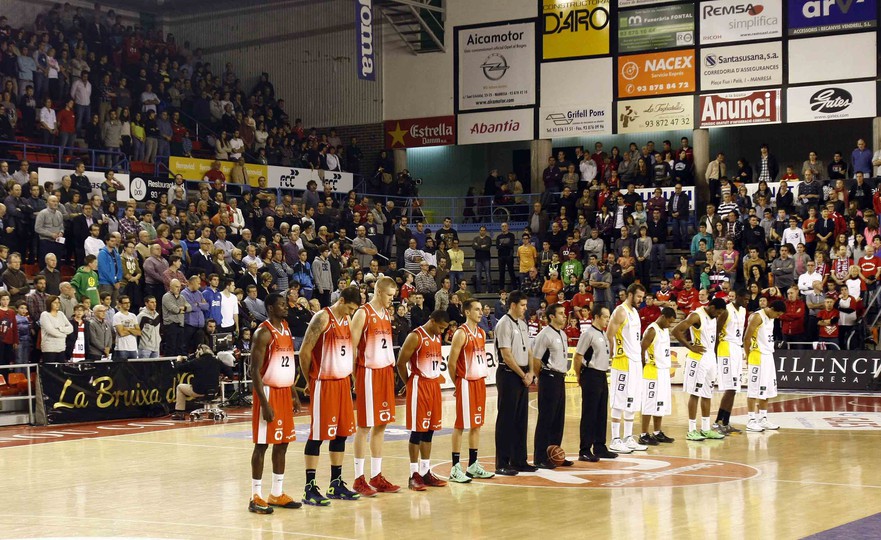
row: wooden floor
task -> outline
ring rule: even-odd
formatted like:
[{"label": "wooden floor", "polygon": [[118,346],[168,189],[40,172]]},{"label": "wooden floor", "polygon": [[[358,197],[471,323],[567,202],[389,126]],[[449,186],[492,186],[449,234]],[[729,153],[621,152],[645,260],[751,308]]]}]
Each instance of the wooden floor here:
[{"label": "wooden floor", "polygon": [[[678,441],[645,452],[598,464],[577,463],[574,468],[434,489],[424,493],[402,492],[354,502],[334,501],[330,508],[277,509],[273,516],[257,516],[246,511],[250,487],[249,460],[251,451],[249,413],[235,415],[226,425],[203,422],[183,428],[165,419],[98,425],[0,430],[0,485],[4,486],[0,517],[0,538],[99,537],[210,538],[266,540],[288,538],[560,538],[800,538],[881,512],[881,398],[785,394],[778,405],[775,420],[793,426],[773,433],[734,435],[722,441],[685,443],[685,397],[675,388],[674,413],[664,431]],[[387,478],[407,485],[406,433],[401,428],[390,431],[383,468]],[[285,491],[299,498],[304,477],[302,441],[289,446]],[[568,390],[568,412],[563,448],[577,454],[580,389]],[[440,475],[449,470],[450,435],[447,430],[435,437],[433,466]],[[495,396],[490,390],[488,427],[483,434],[482,461],[492,467]],[[330,465],[323,454],[318,483],[326,488]],[[445,395],[444,426],[453,424],[452,402]],[[343,475],[351,482],[353,469],[349,444]],[[534,394],[530,414],[530,434],[536,418]],[[742,394],[735,415],[744,415]],[[270,486],[268,471],[264,481],[264,493]],[[297,428],[305,429],[306,422],[300,417]]]}]

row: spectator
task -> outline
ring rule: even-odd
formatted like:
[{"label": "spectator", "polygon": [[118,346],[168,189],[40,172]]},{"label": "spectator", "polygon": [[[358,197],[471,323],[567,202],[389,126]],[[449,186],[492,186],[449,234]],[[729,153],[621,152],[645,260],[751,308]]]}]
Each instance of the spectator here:
[{"label": "spectator", "polygon": [[758,181],[772,182],[776,180],[779,174],[779,166],[775,157],[769,153],[768,145],[763,143],[760,147],[760,156],[757,162],[758,174]]},{"label": "spectator", "polygon": [[67,361],[65,357],[67,336],[75,330],[68,319],[60,309],[61,305],[58,296],[48,296],[47,301],[47,310],[42,312],[39,317],[39,323],[41,343],[40,348],[42,355],[42,363],[63,363]]},{"label": "spectator", "polygon": [[154,296],[150,295],[145,297],[144,304],[137,316],[137,325],[141,332],[139,338],[137,354],[138,358],[156,358],[160,356],[161,334],[160,335],[161,322],[160,313],[156,310],[157,306],[157,301]]},{"label": "spectator", "polygon": [[872,151],[868,149],[865,140],[861,138],[857,142],[857,147],[852,151],[851,160],[851,169],[854,174],[861,173],[865,175],[872,176]]},{"label": "spectator", "polygon": [[130,312],[131,300],[128,296],[123,295],[119,296],[117,304],[119,309],[113,316],[113,325],[116,336],[116,346],[112,357],[113,361],[118,362],[126,361],[138,357],[138,338],[143,333],[136,315]]},{"label": "spectator", "polygon": [[76,130],[80,133],[85,122],[91,118],[91,104],[92,86],[89,80],[89,71],[82,71],[79,78],[72,83],[71,90],[71,95],[75,104]]},{"label": "spectator", "polygon": [[18,305],[30,291],[27,275],[21,269],[21,256],[17,253],[11,253],[8,257],[8,266],[0,278],[0,280],[10,295],[10,303]]},{"label": "spectator", "polygon": [[[111,325],[111,323],[107,318],[107,310],[106,306],[100,304],[94,307],[92,319],[88,321],[87,330],[87,339],[86,360],[91,361],[100,361],[111,357],[114,341],[114,330]],[[77,305],[75,310],[83,311],[82,305]]]},{"label": "spectator", "polygon": [[162,297],[162,342],[166,344],[163,355],[176,356],[186,354],[187,344],[184,339],[184,315],[193,309],[190,304],[181,294],[181,280],[173,279],[168,282],[168,292]]},{"label": "spectator", "polygon": [[[787,289],[786,312],[780,317],[783,335],[785,340],[790,343],[803,342],[804,340],[806,308],[804,301],[799,297],[799,293],[797,287],[790,287]],[[793,348],[802,348],[801,344]]]},{"label": "spectator", "polygon": [[194,275],[189,278],[186,289],[182,290],[181,295],[186,301],[189,306],[184,316],[183,339],[187,346],[188,355],[195,350],[197,344],[203,340],[205,323],[209,313],[210,305],[205,299],[200,289],[201,284],[201,280],[198,275]]}]

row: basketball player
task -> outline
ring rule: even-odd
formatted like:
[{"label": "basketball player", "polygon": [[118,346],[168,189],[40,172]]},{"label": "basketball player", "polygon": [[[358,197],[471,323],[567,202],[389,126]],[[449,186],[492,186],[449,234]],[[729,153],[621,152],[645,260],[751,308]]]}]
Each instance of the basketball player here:
[{"label": "basketball player", "polygon": [[[712,430],[710,426],[710,414],[713,386],[716,370],[715,346],[716,336],[716,317],[726,309],[726,301],[716,297],[706,306],[698,307],[673,329],[672,336],[688,349],[683,389],[690,395],[688,404],[689,426],[686,439],[690,441],[701,441],[707,439],[723,439],[724,435]],[[701,408],[701,430],[698,432],[696,422],[698,402]],[[686,337],[687,330],[690,330],[691,340]]]},{"label": "basketball player", "polygon": [[[456,419],[452,436],[452,469],[449,476],[450,481],[461,483],[470,482],[472,478],[487,479],[496,475],[485,470],[478,461],[478,449],[480,437],[480,431],[485,419],[486,387],[485,381],[488,371],[485,352],[486,336],[483,330],[477,326],[483,315],[481,303],[473,298],[462,303],[466,321],[453,335],[449,357],[448,370],[456,388]],[[462,434],[466,428],[469,432],[469,463],[466,470],[459,463]]]},{"label": "basketball player", "polygon": [[[672,413],[672,394],[670,378],[670,370],[672,366],[670,343],[670,329],[675,322],[676,314],[672,308],[663,306],[660,316],[648,326],[642,339],[641,347],[644,366],[643,373],[645,387],[642,412],[642,432],[639,440],[639,444],[656,446],[660,443],[671,443],[675,440],[665,435],[662,430],[662,419]],[[650,433],[649,429],[650,420],[653,421],[654,432]]]},{"label": "basketball player", "polygon": [[767,419],[768,400],[777,396],[777,385],[776,368],[774,362],[774,340],[773,333],[774,319],[778,318],[787,310],[783,300],[776,300],[768,306],[751,315],[744,337],[743,349],[749,365],[749,374],[747,394],[749,419],[746,428],[748,432],[761,432],[765,430],[776,430],[780,427]]},{"label": "basketball player", "polygon": [[[289,442],[295,440],[293,410],[299,411],[299,401],[292,389],[296,376],[296,362],[292,335],[285,319],[288,314],[287,302],[281,294],[271,292],[265,302],[269,318],[259,325],[252,340],[251,361],[251,376],[253,383],[252,429],[255,446],[251,458],[252,480],[252,497],[249,504],[249,511],[260,514],[271,514],[274,506],[285,508],[300,508],[301,504],[282,492],[286,453]],[[262,499],[262,479],[265,454],[268,444],[272,444],[272,488],[267,502]]]},{"label": "basketball player", "polygon": [[743,335],[745,327],[748,296],[745,289],[738,289],[735,294],[734,301],[726,306],[726,311],[719,315],[717,326],[719,333],[717,344],[718,372],[717,385],[719,390],[724,392],[721,401],[714,426],[714,430],[726,435],[733,433],[741,433],[741,430],[730,425],[730,416],[736,395],[740,390],[740,377],[743,366]]},{"label": "basketball player", "polygon": [[[397,289],[395,282],[391,277],[381,276],[375,282],[373,299],[360,308],[352,318],[351,331],[353,345],[357,353],[356,381],[357,429],[354,440],[355,474],[354,490],[364,496],[375,496],[378,492],[391,493],[398,492],[400,487],[389,482],[381,473],[382,447],[386,425],[395,421],[395,382],[393,340],[391,323],[392,317],[389,311]],[[371,468],[371,481],[367,482],[364,475],[365,454],[368,432],[370,436]]]},{"label": "basketball player", "polygon": [[[612,353],[611,376],[612,387],[611,398],[611,420],[612,441],[609,448],[612,452],[621,454],[647,450],[647,446],[639,444],[633,436],[633,424],[636,411],[640,410],[642,397],[643,369],[640,345],[641,335],[641,324],[636,307],[641,303],[645,294],[645,289],[640,283],[633,283],[627,289],[624,301],[614,309],[606,333]],[[624,422],[624,439],[621,438],[621,420],[623,416]]]},{"label": "basketball player", "polygon": [[424,491],[426,486],[443,487],[448,483],[436,477],[430,470],[430,458],[433,433],[442,428],[442,417],[440,368],[443,362],[441,337],[449,325],[449,316],[446,310],[435,310],[430,316],[428,321],[423,325],[410,332],[400,350],[397,365],[398,372],[403,380],[407,380],[406,397],[407,428],[410,432],[409,444],[410,470],[409,489],[416,491]]},{"label": "basketball player", "polygon": [[[355,432],[350,377],[353,370],[355,352],[352,346],[349,317],[358,309],[361,300],[360,291],[356,286],[343,289],[336,303],[317,312],[310,321],[299,353],[301,368],[308,376],[311,415],[310,432],[305,448],[306,482],[303,502],[310,505],[325,506],[330,504],[330,499],[354,500],[361,498],[359,493],[349,490],[342,478],[342,465],[344,457],[346,438]],[[329,440],[331,468],[330,483],[326,497],[320,493],[316,480],[316,473],[321,445],[323,440]]]}]

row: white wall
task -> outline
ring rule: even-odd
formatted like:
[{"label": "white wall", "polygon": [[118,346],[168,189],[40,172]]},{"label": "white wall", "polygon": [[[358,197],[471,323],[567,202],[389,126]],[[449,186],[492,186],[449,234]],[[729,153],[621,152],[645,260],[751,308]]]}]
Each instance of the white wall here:
[{"label": "white wall", "polygon": [[[53,0],[1,0],[0,5],[0,14],[4,15],[9,19],[9,23],[12,28],[19,28],[23,27],[28,30],[32,30],[35,17],[41,13],[47,13],[57,2]],[[118,16],[122,18],[124,24],[135,24],[139,19],[138,13],[130,10],[112,8]],[[87,0],[65,0],[75,7],[81,7],[84,14],[91,14],[95,3]],[[102,12],[107,12],[110,8],[102,3]]]},{"label": "white wall", "polygon": [[446,0],[445,52],[414,54],[386,23],[383,33],[382,67],[383,85],[383,119],[397,119],[452,115],[454,110],[453,95],[453,51],[455,26],[536,17],[538,13],[538,3],[534,0]]}]

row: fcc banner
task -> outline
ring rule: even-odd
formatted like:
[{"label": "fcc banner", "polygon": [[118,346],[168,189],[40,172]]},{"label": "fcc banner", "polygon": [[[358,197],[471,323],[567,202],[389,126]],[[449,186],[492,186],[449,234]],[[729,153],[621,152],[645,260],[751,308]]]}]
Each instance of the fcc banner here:
[{"label": "fcc banner", "polygon": [[535,24],[531,22],[506,24],[458,30],[457,56],[458,62],[458,110],[470,110],[531,105],[535,103],[536,64],[535,33]]},{"label": "fcc banner", "polygon": [[696,90],[695,79],[695,51],[691,49],[656,53],[625,56],[618,57],[618,97],[623,98],[650,95],[691,93]]},{"label": "fcc banner", "polygon": [[787,92],[787,122],[807,122],[872,117],[876,116],[876,81],[863,82],[821,85],[802,87],[788,87]]},{"label": "fcc banner", "polygon": [[788,35],[793,36],[827,32],[843,32],[875,28],[877,24],[877,14],[878,4],[877,0],[788,0]]},{"label": "fcc banner", "polygon": [[610,53],[610,0],[542,0],[542,28],[543,60],[602,55]]},{"label": "fcc banner", "polygon": [[146,176],[137,175],[132,177],[129,183],[130,188],[129,191],[130,198],[139,202],[150,201],[159,202],[161,194],[168,194],[170,188],[174,185],[174,181],[170,178],[166,177],[162,178],[157,178]]},{"label": "fcc banner", "polygon": [[175,374],[171,361],[150,361],[49,364],[40,364],[39,369],[43,403],[49,425],[78,422],[90,422],[131,418],[154,417],[167,415],[175,400],[175,389],[177,384],[185,381],[180,377],[191,378],[188,374],[181,375]]},{"label": "fcc banner", "polygon": [[618,133],[634,133],[656,131],[679,130],[689,130],[693,128],[694,99],[691,95],[621,101],[617,102],[618,127]]},{"label": "fcc banner", "polygon": [[703,48],[701,52],[700,73],[700,84],[703,91],[726,89],[744,88],[782,84],[783,74],[782,41],[709,48]]},{"label": "fcc banner", "polygon": [[529,140],[534,139],[534,108],[524,109],[462,114],[457,117],[458,145]]},{"label": "fcc banner", "polygon": [[881,358],[876,354],[866,354],[871,351],[827,350],[780,350],[775,355],[777,370],[778,388],[799,389],[840,390],[844,391],[865,390],[874,372],[881,364]]},{"label": "fcc banner", "polygon": [[[179,157],[171,156],[169,159],[169,170],[172,175],[181,174],[187,180],[203,180],[205,175],[210,169],[215,160]],[[250,186],[258,186],[258,177],[267,175],[267,167],[264,165],[253,164],[247,163],[245,167]],[[232,167],[234,164],[229,161],[219,161],[221,165],[221,170],[228,178]]]},{"label": "fcc banner", "polygon": [[877,35],[874,31],[836,36],[827,36],[788,40],[788,84],[815,83],[826,80],[835,81],[846,79],[875,78],[877,71]]},{"label": "fcc banner", "polygon": [[699,112],[699,127],[723,127],[747,125],[781,123],[781,89],[769,89],[704,95],[700,95]]},{"label": "fcc banner", "polygon": [[358,63],[358,75],[360,79],[374,81],[376,77],[375,70],[375,38],[373,27],[372,0],[358,0],[354,2],[355,8],[355,19],[358,30],[357,35]]},{"label": "fcc banner", "polygon": [[611,100],[602,102],[588,102],[578,105],[554,107],[540,107],[538,139],[551,139],[587,135],[612,133],[613,116]]},{"label": "fcc banner", "polygon": [[266,176],[269,188],[305,190],[309,181],[314,180],[317,184],[320,192],[324,185],[329,183],[334,192],[347,192],[354,188],[353,174],[348,172],[338,172],[275,166],[267,166]]},{"label": "fcc banner", "polygon": [[766,0],[762,2],[752,2],[748,0],[715,0],[701,2],[699,6],[700,18],[700,39],[701,45],[732,42],[738,42],[746,40],[767,39],[782,36],[782,0]]},{"label": "fcc banner", "polygon": [[672,5],[619,12],[618,41],[618,51],[621,53],[647,51],[679,47],[694,46],[694,10],[692,4],[678,4]]},{"label": "fcc banner", "polygon": [[[61,186],[61,181],[63,177],[74,173],[74,169],[66,169],[39,167],[37,170],[41,184],[45,184],[45,182],[51,182],[56,186]],[[92,190],[89,195],[101,195],[100,185],[105,181],[104,173],[99,171],[85,171],[84,174],[89,180],[92,186]],[[129,200],[129,192],[128,187],[130,174],[118,173],[113,176],[122,184],[123,189],[117,192],[117,200],[121,202]],[[82,204],[88,201],[81,201]]]},{"label": "fcc banner", "polygon": [[442,116],[438,117],[398,120],[388,120],[384,122],[385,140],[385,148],[412,148],[455,144],[455,116]]}]

